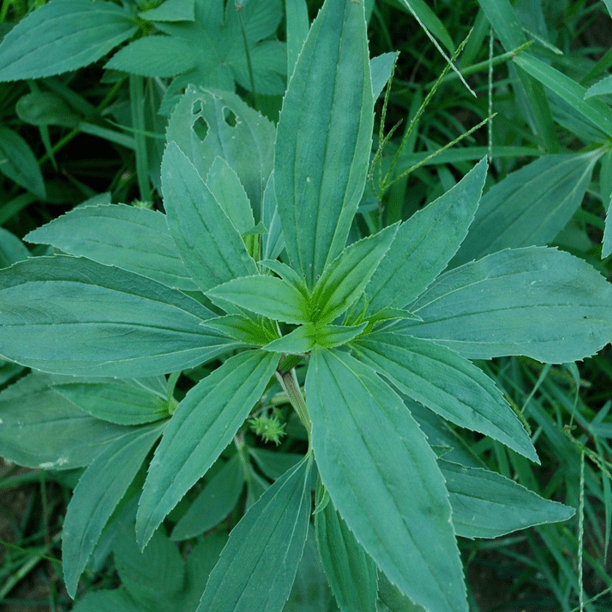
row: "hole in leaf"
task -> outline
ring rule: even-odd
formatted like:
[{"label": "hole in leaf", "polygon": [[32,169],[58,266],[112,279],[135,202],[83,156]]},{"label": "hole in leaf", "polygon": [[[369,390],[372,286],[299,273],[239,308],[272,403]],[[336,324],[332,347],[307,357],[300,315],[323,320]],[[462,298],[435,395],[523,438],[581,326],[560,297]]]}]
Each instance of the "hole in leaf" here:
[{"label": "hole in leaf", "polygon": [[192,108],[192,114],[195,115],[199,115],[203,112],[204,108],[203,101],[201,100],[196,100],[193,105]]},{"label": "hole in leaf", "polygon": [[224,108],[223,110],[225,122],[231,127],[235,127],[238,122],[237,116],[229,108],[225,107]]},{"label": "hole in leaf", "polygon": [[202,117],[198,117],[193,125],[193,130],[196,136],[202,141],[207,137],[209,127],[207,123]]}]

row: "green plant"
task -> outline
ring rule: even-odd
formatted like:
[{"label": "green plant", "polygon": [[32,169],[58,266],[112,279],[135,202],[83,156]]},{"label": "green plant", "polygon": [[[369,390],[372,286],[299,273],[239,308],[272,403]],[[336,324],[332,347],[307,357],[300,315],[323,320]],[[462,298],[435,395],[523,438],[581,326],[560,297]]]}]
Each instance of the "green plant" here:
[{"label": "green plant", "polygon": [[[232,511],[246,479],[251,481],[249,510],[235,527],[208,582],[198,610],[280,610],[288,596],[306,540],[311,514],[312,473],[318,471],[314,520],[320,558],[341,610],[374,609],[377,594],[391,609],[398,590],[431,611],[468,609],[456,537],[491,538],[531,525],[566,520],[574,510],[542,498],[482,465],[444,420],[499,441],[526,459],[538,461],[530,437],[499,389],[471,360],[522,354],[547,363],[569,362],[594,354],[611,339],[611,288],[593,268],[564,252],[520,242],[525,231],[513,231],[491,243],[491,224],[509,211],[500,205],[529,172],[554,184],[566,167],[556,158],[511,175],[503,186],[488,192],[485,213],[477,213],[488,164],[481,160],[460,182],[407,221],[367,233],[356,221],[369,170],[374,101],[390,74],[389,57],[369,59],[363,8],[355,2],[327,0],[308,36],[285,95],[278,128],[231,93],[190,87],[172,111],[161,169],[165,213],[123,205],[83,206],[28,234],[27,241],[54,246],[69,255],[31,258],[0,272],[0,353],[12,361],[36,369],[2,393],[2,455],[24,465],[56,470],[87,466],[77,485],[64,523],[63,564],[68,591],[75,595],[78,579],[111,517],[129,533],[137,499],[136,532],[140,546],[153,546],[173,571],[150,571],[164,587],[155,595],[132,571],[120,572],[126,590],[89,595],[90,607],[108,600],[131,606],[195,605],[209,571],[210,553],[193,551],[184,574],[174,547],[156,530],[206,472],[220,460],[202,495],[224,501],[206,525],[184,510],[171,535],[178,540],[198,535]],[[276,463],[275,483],[256,501],[249,457],[262,461],[262,451],[250,447],[244,430],[255,405],[260,424],[269,406],[289,404],[296,410],[306,442],[301,454]],[[572,171],[588,176],[604,148],[572,157]],[[115,546],[116,565],[125,568],[136,549],[121,536]],[[548,243],[563,225],[558,219],[534,243]],[[180,371],[188,371],[196,384],[177,389]],[[578,204],[574,197],[562,215]]]}]

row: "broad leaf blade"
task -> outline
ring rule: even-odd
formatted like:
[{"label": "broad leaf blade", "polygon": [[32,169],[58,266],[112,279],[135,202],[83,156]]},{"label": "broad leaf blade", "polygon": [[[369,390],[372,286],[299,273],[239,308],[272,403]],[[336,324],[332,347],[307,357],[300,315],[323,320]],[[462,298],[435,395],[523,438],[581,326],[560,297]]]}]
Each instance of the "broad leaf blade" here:
[{"label": "broad leaf blade", "polygon": [[155,211],[123,205],[99,205],[78,207],[26,235],[27,242],[49,244],[71,255],[83,256],[103,264],[112,265],[146,276],[169,286],[193,292],[198,289],[186,269],[173,241],[164,215]]},{"label": "broad leaf blade", "polygon": [[599,153],[590,152],[585,154],[557,155],[547,155],[508,175],[487,192],[482,198],[469,232],[459,251],[452,261],[452,265],[456,266],[506,248],[517,248],[529,246],[546,246],[563,229],[581,203],[591,178],[593,168]]},{"label": "broad leaf blade", "polygon": [[273,484],[249,510],[231,533],[228,542],[211,574],[198,609],[199,612],[280,612],[289,595],[307,536],[311,505],[309,484],[312,459],[310,455]]},{"label": "broad leaf blade", "polygon": [[352,346],[359,355],[359,359],[390,379],[403,393],[426,406],[441,416],[460,426],[477,431],[500,441],[516,451],[534,461],[538,461],[533,445],[522,424],[492,380],[473,364],[445,347],[417,338],[389,333],[380,332],[368,335],[353,342]]},{"label": "broad leaf blade", "polygon": [[184,495],[210,467],[229,443],[265,389],[278,363],[278,356],[260,351],[247,351],[229,359],[190,391],[174,412],[159,446],[151,463],[138,510],[136,529],[140,545],[144,546],[162,521]]},{"label": "broad leaf blade", "polygon": [[165,424],[158,424],[146,427],[132,428],[131,434],[116,441],[103,450],[94,460],[81,477],[75,489],[67,511],[63,527],[62,544],[62,553],[64,576],[68,592],[74,599],[79,578],[108,520],[130,485],[151,447],[161,434]]},{"label": "broad leaf blade", "polygon": [[315,515],[315,526],[318,548],[324,570],[341,611],[350,612],[358,610],[362,612],[372,612],[376,611],[377,579],[377,567],[359,543],[331,502],[330,500],[323,510]]},{"label": "broad leaf blade", "polygon": [[594,269],[582,260],[552,248],[531,247],[504,251],[464,265],[440,276],[419,299],[410,306],[410,310],[422,318],[422,322],[407,319],[398,323],[394,329],[411,336],[430,339],[447,346],[467,358],[484,359],[505,355],[525,355],[544,362],[563,363],[582,359],[599,351],[612,338],[612,286]]},{"label": "broad leaf blade", "polygon": [[316,279],[344,247],[352,220],[364,189],[371,144],[373,120],[373,99],[363,6],[343,0],[327,0],[310,31],[285,95],[277,133],[275,160],[275,188],[288,256],[291,265],[305,276],[309,287],[313,287]]},{"label": "broad leaf blade", "polygon": [[336,507],[356,538],[385,574],[416,602],[435,612],[468,611],[460,560],[453,530],[450,522],[451,512],[446,489],[433,452],[424,436],[399,397],[368,367],[336,349],[328,350],[315,349],[312,353],[306,380],[306,399],[312,422],[312,442],[320,475]]},{"label": "broad leaf blade", "polygon": [[122,425],[138,425],[159,420],[170,416],[168,402],[150,391],[121,380],[111,381],[83,383],[69,382],[54,385],[55,391],[73,403],[85,412],[99,419]]},{"label": "broad leaf blade", "polygon": [[112,376],[137,378],[172,372],[198,365],[232,348],[232,343],[220,333],[202,327],[200,323],[214,315],[209,310],[193,299],[178,291],[136,274],[81,258],[60,256],[32,258],[0,271],[0,350],[3,356],[22,364],[44,371],[74,375]]},{"label": "broad leaf blade", "polygon": [[186,267],[201,290],[206,291],[233,278],[257,274],[256,264],[248,254],[242,238],[230,220],[187,157],[174,142],[170,142],[165,151],[162,163],[162,187],[167,215],[168,226]]},{"label": "broad leaf blade", "polygon": [[465,237],[478,205],[486,176],[487,164],[484,158],[456,185],[442,196],[414,215],[400,226],[395,239],[366,289],[366,293],[369,299],[368,314],[374,314],[388,307],[402,308],[419,296],[446,266],[459,247]]},{"label": "broad leaf blade", "polygon": [[256,275],[232,280],[207,291],[207,296],[221,307],[227,302],[268,318],[289,323],[303,323],[309,321],[309,308],[306,296],[292,285],[280,279],[270,276]]},{"label": "broad leaf blade", "polygon": [[501,475],[483,469],[466,467],[440,459],[439,464],[445,478],[453,511],[453,523],[457,535],[469,538],[493,538],[535,525],[558,522],[567,520],[575,514],[574,509],[557,502],[546,500],[519,484]]},{"label": "broad leaf blade", "polygon": [[315,286],[311,299],[312,320],[319,325],[330,323],[343,313],[359,298],[393,241],[397,231],[397,224],[384,229],[374,235],[354,243],[346,249],[333,261],[328,265]]},{"label": "broad leaf blade", "polygon": [[67,382],[67,378],[36,373],[24,377],[0,393],[0,411],[2,415],[2,426],[0,430],[0,455],[9,461],[32,468],[60,470],[79,468],[90,464],[96,456],[111,444],[132,434],[133,428],[101,421],[87,414],[52,389],[55,383]]},{"label": "broad leaf blade", "polygon": [[99,59],[113,48],[132,36],[138,29],[128,11],[110,2],[90,2],[86,0],[55,0],[34,11],[14,27],[6,36],[0,46],[0,81],[7,81],[46,77],[77,69]]}]

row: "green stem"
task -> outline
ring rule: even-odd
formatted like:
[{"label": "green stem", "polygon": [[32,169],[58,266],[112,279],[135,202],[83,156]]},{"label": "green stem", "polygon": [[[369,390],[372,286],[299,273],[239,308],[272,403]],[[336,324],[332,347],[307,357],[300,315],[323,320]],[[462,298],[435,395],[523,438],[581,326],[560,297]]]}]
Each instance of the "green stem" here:
[{"label": "green stem", "polygon": [[311,437],[312,424],[310,418],[304,398],[300,388],[295,369],[282,373],[277,371],[276,376],[282,388],[285,392],[291,404],[295,410],[306,429],[308,434],[309,442]]}]

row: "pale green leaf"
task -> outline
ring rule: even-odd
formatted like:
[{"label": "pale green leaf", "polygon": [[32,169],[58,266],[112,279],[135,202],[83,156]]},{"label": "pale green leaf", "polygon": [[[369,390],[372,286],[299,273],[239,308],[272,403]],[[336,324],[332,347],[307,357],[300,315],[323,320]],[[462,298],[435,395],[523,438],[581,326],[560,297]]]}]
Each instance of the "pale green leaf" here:
[{"label": "pale green leaf", "polygon": [[309,456],[273,484],[248,511],[231,533],[228,542],[211,574],[197,612],[280,612],[289,595],[303,551],[308,531],[311,501],[309,482],[313,458]]},{"label": "pale green leaf", "polygon": [[30,253],[21,240],[7,230],[0,227],[0,268],[8,267],[12,264],[30,257]]},{"label": "pale green leaf", "polygon": [[228,515],[237,503],[245,483],[244,470],[240,457],[237,453],[233,458],[229,460],[207,484],[192,502],[187,511],[181,518],[172,531],[172,540],[184,540],[198,536],[214,527]]},{"label": "pale green leaf", "polygon": [[122,425],[137,425],[151,422],[170,417],[170,411],[167,401],[158,395],[144,388],[131,384],[127,381],[119,380],[113,381],[82,383],[78,382],[53,385],[54,390],[73,403],[85,412],[99,419]]},{"label": "pale green leaf", "polygon": [[370,65],[374,100],[376,100],[381,94],[391,75],[393,67],[397,57],[397,54],[392,52],[388,52],[372,58]]},{"label": "pale green leaf", "polygon": [[204,474],[231,441],[236,432],[264,391],[278,363],[278,356],[260,351],[247,351],[231,358],[196,385],[175,410],[151,463],[138,510],[136,529],[140,544],[145,545],[159,525],[184,495]]},{"label": "pale green leaf", "polygon": [[384,229],[377,233],[352,244],[327,266],[316,283],[311,298],[312,320],[319,325],[330,323],[343,313],[360,297],[392,243],[398,229],[397,224]]},{"label": "pale green leaf", "polygon": [[279,333],[275,328],[275,324],[270,321],[257,321],[242,315],[229,315],[208,320],[202,324],[207,327],[221,332],[229,337],[234,339],[242,343],[252,345],[264,345],[274,340],[279,337]]},{"label": "pale green leaf", "polygon": [[132,429],[131,433],[107,446],[93,461],[81,477],[75,489],[67,510],[62,533],[62,555],[64,576],[67,590],[71,597],[75,596],[79,578],[108,520],[127,490],[152,446],[162,433],[165,423]]},{"label": "pale green leaf", "polygon": [[446,482],[453,511],[453,523],[457,535],[468,538],[493,538],[535,525],[569,520],[575,513],[574,509],[557,502],[546,500],[519,484],[499,474],[483,469],[466,467],[441,459],[439,463]]},{"label": "pale green leaf", "polygon": [[16,25],[5,37],[0,46],[0,81],[7,81],[46,77],[77,69],[94,62],[118,45],[132,36],[138,29],[129,11],[111,2],[94,2],[87,0],[55,0],[34,11]]},{"label": "pale green leaf", "polygon": [[117,52],[105,65],[106,69],[119,70],[130,73],[150,77],[170,77],[192,69],[196,66],[199,51],[188,41],[175,37],[159,35],[153,35],[135,40]]},{"label": "pale green leaf", "polygon": [[218,332],[204,328],[199,323],[213,316],[212,312],[195,300],[176,290],[136,274],[81,258],[58,256],[32,258],[0,271],[0,351],[4,357],[40,370],[73,375],[88,375],[138,378],[172,372],[198,365],[232,348],[234,344]]},{"label": "pale green leaf", "polygon": [[285,0],[286,26],[287,52],[287,74],[291,75],[295,66],[299,54],[306,39],[309,29],[308,9],[306,0]]},{"label": "pale green leaf", "polygon": [[612,286],[594,269],[582,260],[552,248],[532,247],[503,251],[464,265],[440,276],[418,300],[409,308],[422,318],[422,322],[407,320],[397,323],[394,329],[411,336],[430,339],[449,347],[467,358],[486,359],[503,355],[525,355],[544,362],[561,363],[575,361],[594,354],[612,339]]},{"label": "pale green leaf", "polygon": [[612,252],[612,152],[608,151],[603,160],[601,166],[601,171],[600,186],[604,205],[606,209],[606,219],[604,232],[602,242],[602,257],[608,257]]},{"label": "pale green leaf", "polygon": [[106,589],[102,589],[97,591],[89,591],[83,598],[78,600],[72,608],[73,612],[117,612],[118,609],[122,612],[141,612],[140,606],[129,595],[124,589],[116,589],[110,590]]},{"label": "pale green leaf", "polygon": [[35,156],[25,140],[18,134],[12,130],[0,126],[0,172],[41,199],[46,199],[46,191],[42,174]]},{"label": "pale green leaf", "polygon": [[593,96],[600,95],[607,95],[612,94],[612,75],[609,75],[596,83],[590,87],[588,89],[585,93],[585,99]]},{"label": "pale green leaf", "polygon": [[286,92],[277,131],[275,158],[275,189],[290,265],[306,277],[308,287],[313,287],[317,277],[344,248],[350,226],[364,189],[370,152],[373,121],[373,101],[363,4],[336,0],[328,0],[319,13],[309,33]]},{"label": "pale green leaf", "polygon": [[174,243],[163,214],[152,210],[120,205],[80,206],[27,234],[25,238],[28,242],[49,244],[71,255],[83,256],[103,264],[112,265],[146,276],[169,286],[188,291],[196,291],[197,287],[186,270]]},{"label": "pale green leaf", "polygon": [[404,307],[422,293],[425,289],[447,265],[465,237],[478,205],[486,177],[487,163],[483,158],[461,181],[442,196],[414,215],[400,226],[394,241],[366,289],[366,293],[369,299],[368,314],[374,314],[388,307]]},{"label": "pale green leaf", "polygon": [[195,13],[194,8],[195,0],[164,0],[159,6],[140,12],[138,17],[152,21],[194,21],[195,17]]},{"label": "pale green leaf", "polygon": [[7,460],[31,468],[66,470],[86,466],[110,444],[131,434],[134,428],[121,426],[98,420],[87,414],[53,390],[53,385],[71,380],[63,377],[34,373],[20,379],[0,394],[0,411],[2,420],[0,430],[0,455]]},{"label": "pale green leaf", "polygon": [[378,373],[386,377],[402,392],[457,425],[482,433],[500,441],[519,453],[538,463],[534,447],[522,424],[492,380],[478,368],[446,347],[436,345],[432,342],[398,334],[379,332],[364,336],[351,344],[360,360],[374,368]]},{"label": "pale green leaf", "polygon": [[206,295],[221,307],[227,302],[268,318],[289,323],[304,323],[309,321],[309,308],[307,297],[292,285],[278,278],[270,276],[257,275],[237,278],[208,291]]},{"label": "pale green leaf", "polygon": [[204,291],[237,277],[249,276],[257,273],[257,267],[253,259],[248,254],[242,238],[218,202],[187,157],[174,142],[169,142],[162,160],[162,188],[167,216],[168,226],[187,269],[198,286]]},{"label": "pale green leaf", "polygon": [[206,178],[206,184],[215,198],[239,233],[243,235],[255,226],[253,214],[248,197],[236,173],[229,165],[226,160],[220,157],[216,157]]},{"label": "pale green leaf", "polygon": [[256,220],[259,221],[264,192],[273,166],[275,127],[270,121],[251,108],[235,94],[224,91],[203,91],[190,85],[171,115],[167,131],[168,141],[175,141],[183,152],[187,155],[202,177],[207,177],[215,157],[222,157],[237,174],[245,189],[254,211]]},{"label": "pale green leaf", "polygon": [[266,350],[275,352],[297,354],[309,352],[315,346],[319,346],[325,348],[331,348],[345,344],[361,334],[368,324],[368,321],[357,325],[348,326],[332,325],[316,325],[311,323],[307,323],[297,328],[288,334],[271,342],[262,348]]},{"label": "pale green leaf", "polygon": [[323,510],[315,515],[315,526],[318,548],[322,563],[329,582],[341,612],[352,612],[358,610],[362,612],[375,612],[376,608],[377,582],[377,567],[358,542],[330,500]]},{"label": "pale green leaf", "polygon": [[506,248],[518,248],[528,246],[544,246],[551,242],[565,226],[581,203],[591,179],[593,167],[599,156],[598,151],[583,154],[553,155],[543,156],[515,172],[509,174],[483,196],[468,234],[459,251],[450,264],[456,266]]},{"label": "pale green leaf", "polygon": [[268,234],[262,235],[262,245],[263,257],[269,260],[275,260],[281,253],[285,246],[283,233],[278,210],[274,185],[274,176],[272,171],[267,184],[262,202],[262,211],[261,216],[263,222],[268,229]]},{"label": "pale green leaf", "polygon": [[581,85],[549,65],[539,60],[527,53],[522,53],[513,58],[515,63],[552,91],[558,95],[580,113],[595,126],[612,137],[612,110],[608,104],[597,98],[591,98],[585,99],[586,89]]},{"label": "pale green leaf", "polygon": [[312,352],[305,387],[307,403],[312,421],[312,443],[321,480],[328,490],[335,506],[358,541],[381,569],[404,593],[433,612],[468,612],[460,559],[451,522],[451,510],[443,478],[427,440],[399,397],[370,368],[337,349],[328,350],[316,349]]}]

